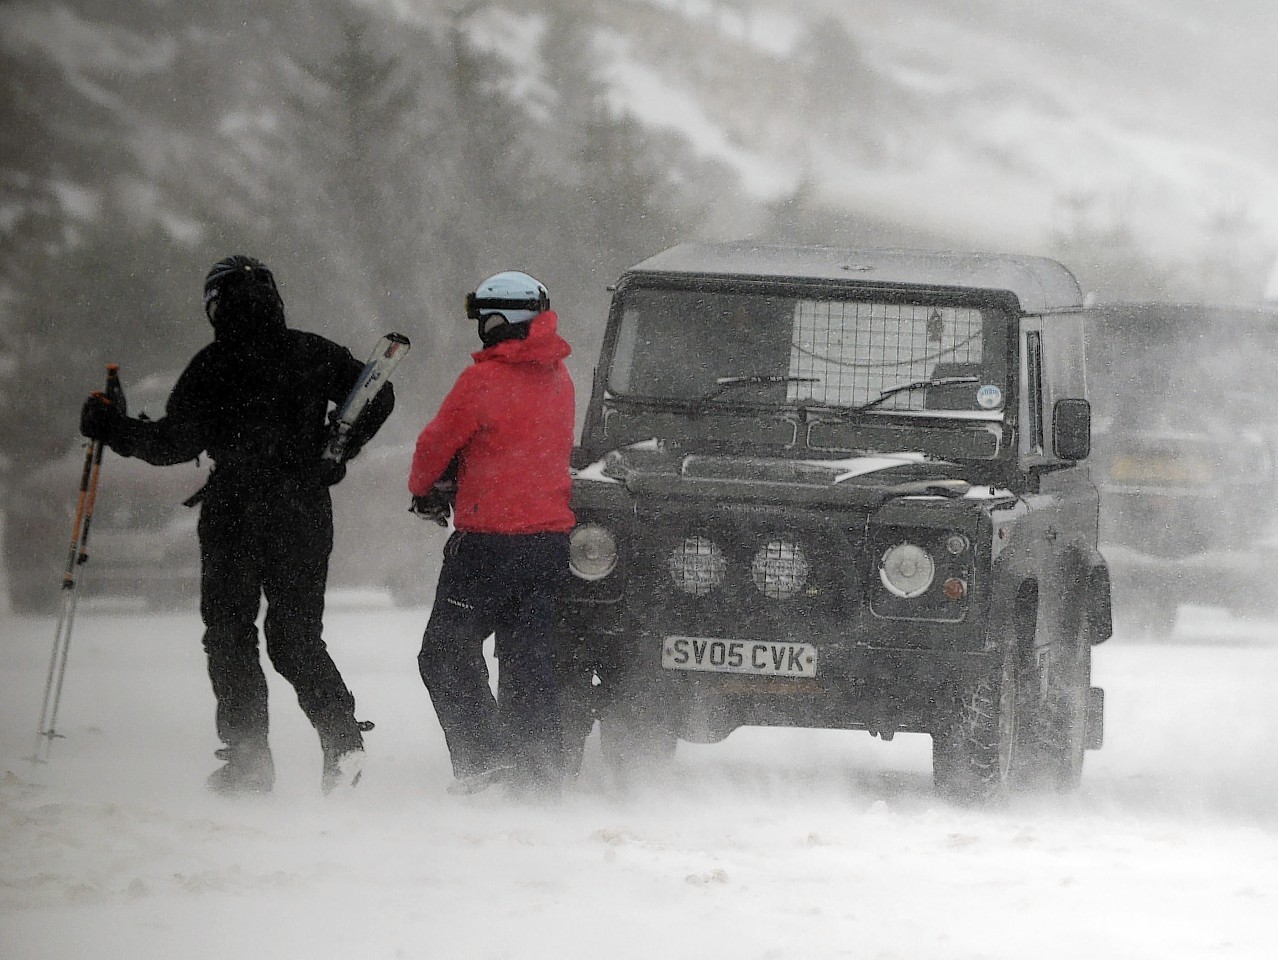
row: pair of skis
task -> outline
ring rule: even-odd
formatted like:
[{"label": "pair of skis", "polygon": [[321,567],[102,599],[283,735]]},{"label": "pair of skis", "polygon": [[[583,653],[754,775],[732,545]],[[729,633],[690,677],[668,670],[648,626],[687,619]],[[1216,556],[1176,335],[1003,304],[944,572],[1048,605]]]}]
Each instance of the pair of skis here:
[{"label": "pair of skis", "polygon": [[332,420],[334,428],[332,435],[322,454],[323,459],[339,463],[344,461],[352,430],[360,415],[381,389],[397,365],[409,351],[411,344],[407,337],[398,333],[388,333],[379,340],[352,389],[343,403],[334,413]]},{"label": "pair of skis", "polygon": [[[105,448],[103,441],[93,440],[86,449],[67,561],[61,584],[62,598],[42,702],[33,762],[48,762],[53,740],[61,737],[56,726],[66,671],[77,602],[77,569],[88,562],[89,535]],[[351,391],[333,416],[334,432],[321,457],[340,463],[344,460],[351,432],[359,416],[376,395],[411,347],[409,339],[400,333],[391,333],[380,338]],[[106,386],[101,395],[123,413],[126,407],[117,364],[108,364]]]}]

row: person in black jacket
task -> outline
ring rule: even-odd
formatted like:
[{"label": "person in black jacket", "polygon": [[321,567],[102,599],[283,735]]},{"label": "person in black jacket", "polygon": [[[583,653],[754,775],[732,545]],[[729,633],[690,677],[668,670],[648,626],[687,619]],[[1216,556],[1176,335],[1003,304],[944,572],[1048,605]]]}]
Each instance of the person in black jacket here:
[{"label": "person in black jacket", "polygon": [[[200,501],[201,609],[209,674],[216,703],[216,730],[225,747],[216,753],[226,763],[209,777],[208,787],[223,794],[268,792],[274,785],[274,767],[268,742],[267,684],[260,660],[256,620],[262,595],[267,603],[264,627],[267,653],[275,669],[294,686],[300,706],[319,734],[323,757],[322,790],[356,783],[363,764],[363,725],[355,717],[354,699],[321,639],[328,561],[334,539],[330,487],[345,475],[345,464],[321,459],[329,432],[328,409],[344,400],[364,367],[347,349],[319,335],[287,328],[282,301],[271,271],[256,259],[238,254],[216,262],[204,281],[204,304],[215,338],[192,358],[168,398],[164,417],[154,421],[129,418],[122,406],[96,394],[84,402],[80,432],[106,443],[118,454],[163,466],[188,461],[206,452],[215,463],[209,481],[194,499]],[[371,438],[392,411],[395,396],[388,382],[364,411],[352,430],[347,460]]]}]

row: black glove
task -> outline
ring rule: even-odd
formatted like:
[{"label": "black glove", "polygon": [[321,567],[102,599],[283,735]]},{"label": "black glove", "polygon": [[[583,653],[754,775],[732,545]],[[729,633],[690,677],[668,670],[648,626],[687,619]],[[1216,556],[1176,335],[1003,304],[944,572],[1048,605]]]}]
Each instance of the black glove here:
[{"label": "black glove", "polygon": [[345,477],[347,469],[345,463],[328,459],[321,458],[316,474],[319,480],[326,486],[332,486],[340,482]]},{"label": "black glove", "polygon": [[330,416],[330,420],[326,429],[324,441],[324,449],[331,449],[336,444],[340,444],[341,456],[341,462],[346,463],[356,458],[369,437],[364,436],[355,428],[358,424],[347,429],[343,432],[336,419],[336,410]]},{"label": "black glove", "polygon": [[442,527],[447,527],[451,507],[452,491],[436,486],[428,494],[413,496],[409,511],[423,519],[430,520]]},{"label": "black glove", "polygon": [[335,419],[328,424],[325,433],[323,450],[327,453],[338,452],[339,458],[334,460],[329,456],[322,456],[315,476],[326,486],[333,486],[342,481],[346,474],[346,464],[353,456],[356,451],[348,441],[344,442]]},{"label": "black glove", "polygon": [[80,433],[91,440],[104,442],[110,444],[118,429],[122,416],[119,406],[109,401],[103,393],[95,392],[86,399],[82,407],[80,419]]}]

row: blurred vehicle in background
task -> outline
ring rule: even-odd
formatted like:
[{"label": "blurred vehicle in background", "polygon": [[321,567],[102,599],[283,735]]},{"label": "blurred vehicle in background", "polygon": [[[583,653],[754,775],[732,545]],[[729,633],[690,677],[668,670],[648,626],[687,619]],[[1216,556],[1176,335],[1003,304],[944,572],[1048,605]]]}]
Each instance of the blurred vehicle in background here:
[{"label": "blurred vehicle in background", "polygon": [[[104,461],[89,536],[88,563],[77,568],[77,589],[82,597],[109,597],[154,610],[196,610],[198,603],[200,570],[197,531],[199,507],[186,507],[183,502],[205,484],[212,464],[209,458],[169,467],[158,467],[108,452]],[[431,602],[445,530],[422,522],[408,512],[407,474],[411,456],[411,445],[380,445],[376,437],[362,454],[350,463],[346,479],[334,489],[334,549],[330,561],[329,590],[383,591],[396,604],[416,606]],[[57,610],[68,555],[86,442],[77,441],[60,457],[12,477],[4,498],[3,553],[11,609],[18,614],[46,614]],[[175,375],[160,375],[125,384],[131,414],[160,418]]]},{"label": "blurred vehicle in background", "polygon": [[424,521],[409,512],[408,476],[413,444],[381,443],[375,437],[366,449],[349,463],[346,478],[332,489],[334,516],[334,550],[330,559],[329,590],[350,589],[384,590],[396,605],[415,607],[431,603],[442,558],[442,548],[449,531]]},{"label": "blurred vehicle in background", "polygon": [[[77,567],[77,588],[81,596],[132,597],[155,609],[194,607],[199,590],[199,556],[196,534],[198,511],[182,503],[205,483],[211,463],[206,459],[169,468],[156,468],[138,460],[119,457],[109,452],[105,455],[88,540],[88,563]],[[59,457],[13,477],[4,501],[4,557],[11,610],[25,615],[56,611],[68,557],[86,442],[79,438]],[[125,385],[131,415],[161,416],[176,374],[158,374]]]},{"label": "blurred vehicle in background", "polygon": [[1116,635],[1168,636],[1181,604],[1223,607],[1238,615],[1272,615],[1278,608],[1271,574],[1278,557],[1275,508],[1278,413],[1265,395],[1278,363],[1278,311],[1190,304],[1116,303],[1096,306],[1088,333],[1088,364],[1093,410],[1093,472],[1101,490],[1100,545],[1111,569]]},{"label": "blurred vehicle in background", "polygon": [[[174,609],[193,604],[199,589],[199,557],[196,535],[197,510],[184,507],[181,502],[203,485],[208,463],[159,470],[140,461],[106,454],[90,528],[87,563],[77,567],[77,588],[82,596],[136,596],[155,609]],[[85,447],[78,444],[61,457],[39,467],[14,482],[5,499],[4,554],[12,611],[24,614],[49,613],[57,608],[68,557]]]}]

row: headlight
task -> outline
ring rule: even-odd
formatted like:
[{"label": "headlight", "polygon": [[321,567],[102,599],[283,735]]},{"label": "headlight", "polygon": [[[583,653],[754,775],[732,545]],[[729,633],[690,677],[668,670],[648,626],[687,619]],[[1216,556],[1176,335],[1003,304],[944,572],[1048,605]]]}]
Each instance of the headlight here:
[{"label": "headlight", "polygon": [[924,593],[933,582],[935,571],[934,562],[926,550],[912,543],[901,543],[891,547],[884,553],[880,563],[879,577],[886,589],[896,596],[907,599],[917,597]]},{"label": "headlight", "polygon": [[616,569],[618,553],[615,537],[605,528],[593,522],[577,526],[570,535],[569,544],[570,549],[569,562],[571,572],[579,578],[588,581],[596,581],[605,578]]},{"label": "headlight", "polygon": [[769,541],[755,554],[751,566],[751,574],[754,584],[763,594],[771,599],[785,600],[796,596],[806,584],[810,568],[805,553],[799,544],[783,539]]},{"label": "headlight", "polygon": [[699,597],[705,596],[723,583],[726,573],[726,559],[721,549],[706,537],[690,536],[681,541],[672,552],[668,561],[668,568],[675,585],[685,593]]}]

